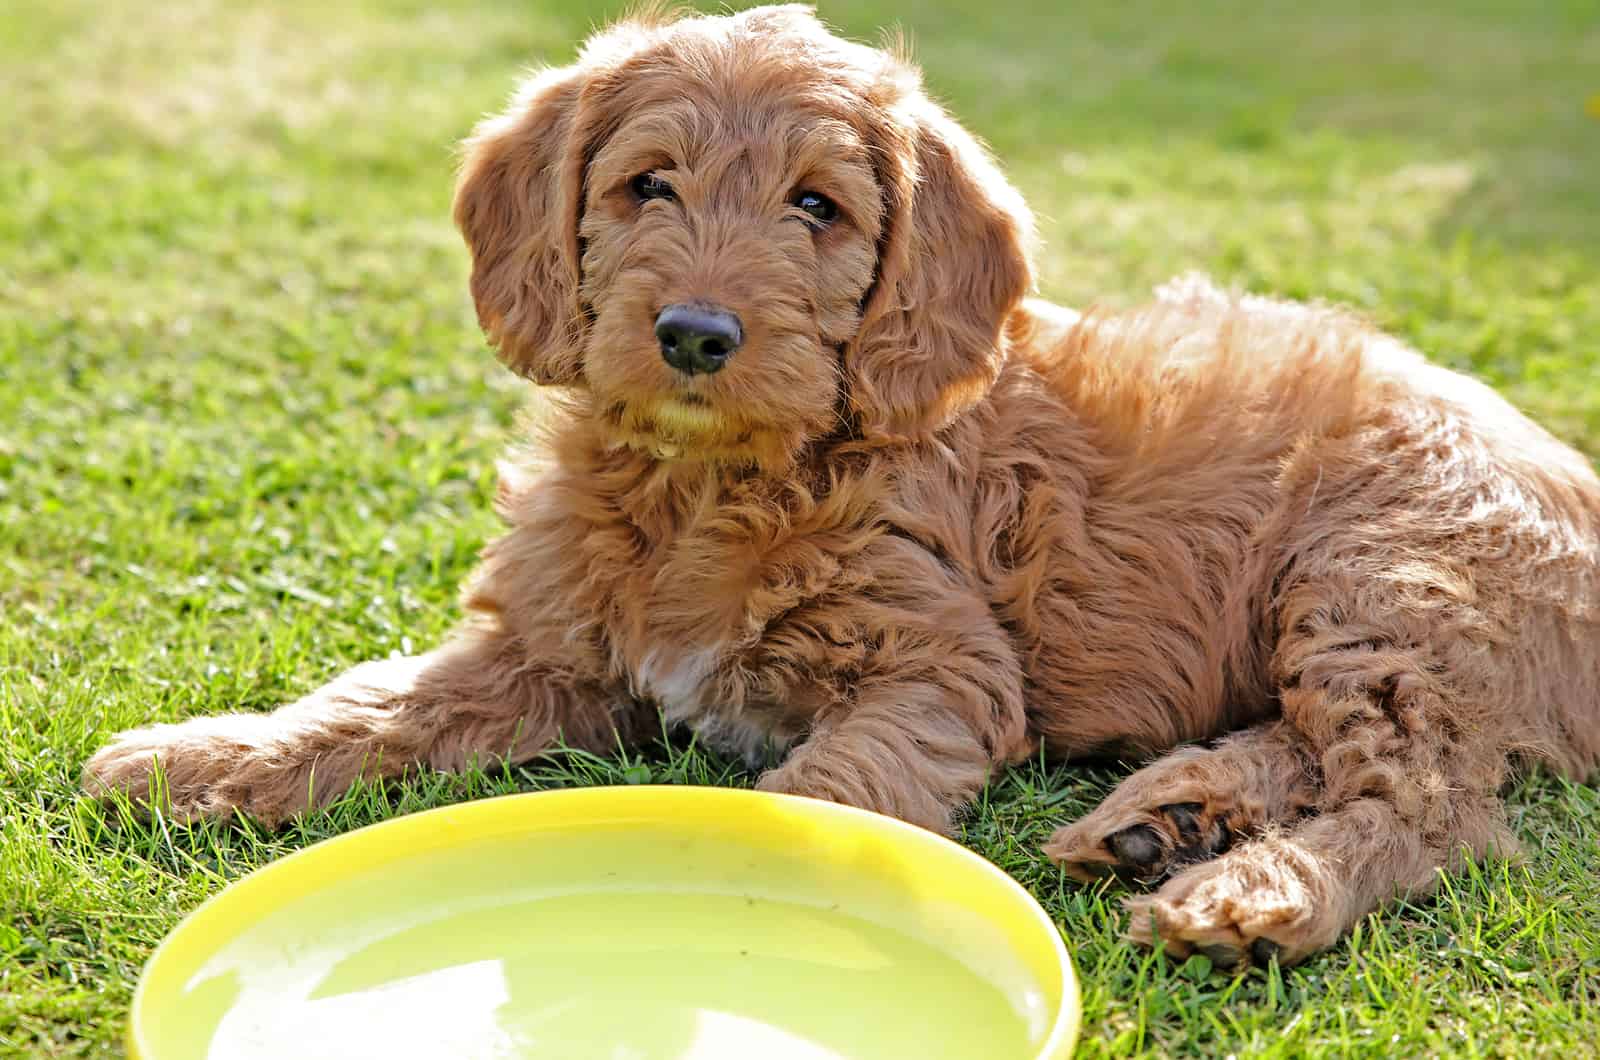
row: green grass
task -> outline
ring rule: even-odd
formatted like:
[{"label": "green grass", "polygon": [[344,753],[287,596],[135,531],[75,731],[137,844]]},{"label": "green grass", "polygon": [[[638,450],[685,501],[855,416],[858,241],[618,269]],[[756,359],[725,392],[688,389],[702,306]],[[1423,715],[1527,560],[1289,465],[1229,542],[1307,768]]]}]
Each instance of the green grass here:
[{"label": "green grass", "polygon": [[[429,646],[453,621],[455,587],[489,534],[493,458],[507,442],[522,390],[484,351],[464,295],[465,256],[447,220],[454,140],[503,99],[522,65],[563,57],[601,13],[573,0],[367,3],[13,0],[0,15],[0,532],[0,1055],[114,1055],[131,988],[148,952],[185,911],[250,869],[304,844],[387,816],[498,791],[649,779],[748,783],[749,777],[681,743],[623,762],[569,756],[499,776],[426,776],[394,789],[366,791],[277,835],[244,828],[109,827],[75,792],[80,762],[115,730],[161,718],[278,705],[361,659]],[[858,36],[898,19],[913,35],[933,87],[998,151],[1042,218],[1044,292],[1067,302],[1129,301],[1166,276],[1195,267],[1254,289],[1348,301],[1446,363],[1479,374],[1588,454],[1600,454],[1600,124],[1584,108],[1600,90],[1600,11],[1591,0],[1482,4],[1183,5],[1145,0],[1073,8],[1056,0],[936,0],[906,7],[876,0],[824,9]],[[1437,899],[1371,916],[1334,951],[1295,970],[1218,977],[1125,947],[1115,893],[1068,884],[1036,852],[1051,826],[1086,810],[1119,774],[1039,765],[999,780],[967,823],[964,840],[1024,880],[1063,926],[1085,981],[1085,1055],[1593,1055],[1600,1032],[1600,803],[1595,790],[1534,778],[1509,800],[1528,856],[1448,880]]]}]

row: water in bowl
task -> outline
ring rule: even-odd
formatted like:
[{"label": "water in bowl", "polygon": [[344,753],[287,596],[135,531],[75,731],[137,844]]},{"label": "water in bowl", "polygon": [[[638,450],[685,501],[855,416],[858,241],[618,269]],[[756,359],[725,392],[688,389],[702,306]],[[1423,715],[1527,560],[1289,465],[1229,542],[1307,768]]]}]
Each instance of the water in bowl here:
[{"label": "water in bowl", "polygon": [[404,857],[288,902],[213,953],[172,1000],[185,1019],[152,1028],[157,1056],[217,1060],[383,1057],[535,1057],[565,1060],[877,1060],[881,1058],[1028,1057],[1038,1032],[1012,996],[936,945],[936,931],[915,935],[849,910],[814,881],[797,881],[795,867],[748,859],[749,852],[691,838],[591,830]]}]

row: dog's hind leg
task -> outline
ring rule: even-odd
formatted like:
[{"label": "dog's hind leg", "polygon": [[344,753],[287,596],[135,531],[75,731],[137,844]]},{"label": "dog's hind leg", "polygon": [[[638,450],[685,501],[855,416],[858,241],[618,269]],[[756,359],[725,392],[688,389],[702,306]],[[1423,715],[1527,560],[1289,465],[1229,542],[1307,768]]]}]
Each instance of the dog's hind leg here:
[{"label": "dog's hind leg", "polygon": [[452,643],[426,655],[365,663],[302,699],[269,714],[236,714],[199,718],[124,732],[90,759],[83,780],[91,792],[123,791],[138,804],[156,804],[177,818],[224,817],[240,810],[269,825],[338,797],[360,778],[394,777],[421,764],[452,771],[476,762],[519,762],[540,753],[559,738],[571,745],[599,751],[613,747],[638,722],[639,705],[556,665],[544,664],[516,638],[474,629]]},{"label": "dog's hind leg", "polygon": [[1293,820],[1318,802],[1319,768],[1303,739],[1287,723],[1273,720],[1225,737],[1209,748],[1187,747],[1174,751],[1126,778],[1097,808],[1079,820],[1058,830],[1045,846],[1045,853],[1078,879],[1092,880],[1112,872],[1126,880],[1154,882],[1189,864],[1212,858],[1277,823]]},{"label": "dog's hind leg", "polygon": [[1361,798],[1343,803],[1288,830],[1255,840],[1217,859],[1180,872],[1153,894],[1128,899],[1130,936],[1148,945],[1161,945],[1176,958],[1200,951],[1225,968],[1273,959],[1289,965],[1331,945],[1362,916],[1397,896],[1431,894],[1440,873],[1501,844],[1504,815],[1493,793],[1456,799],[1447,830],[1429,834],[1387,798]]},{"label": "dog's hind leg", "polygon": [[1415,564],[1386,577],[1380,571],[1360,580],[1348,575],[1295,587],[1284,595],[1281,638],[1273,665],[1285,725],[1312,754],[1320,785],[1312,816],[1175,875],[1152,896],[1131,900],[1133,936],[1181,955],[1199,949],[1225,964],[1276,957],[1289,964],[1331,944],[1362,916],[1397,896],[1431,893],[1440,872],[1490,852],[1515,848],[1497,792],[1510,773],[1505,744],[1516,731],[1517,705],[1503,699],[1520,650],[1478,610],[1482,599],[1418,584],[1422,571]]}]

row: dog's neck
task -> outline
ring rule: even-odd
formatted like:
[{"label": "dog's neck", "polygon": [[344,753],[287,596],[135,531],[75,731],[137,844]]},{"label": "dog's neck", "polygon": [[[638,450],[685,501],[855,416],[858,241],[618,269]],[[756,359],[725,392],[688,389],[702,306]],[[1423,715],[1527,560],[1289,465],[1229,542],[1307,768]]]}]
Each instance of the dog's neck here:
[{"label": "dog's neck", "polygon": [[540,426],[546,459],[624,508],[654,509],[702,504],[705,499],[762,480],[780,481],[793,475],[806,462],[801,453],[786,454],[780,459],[761,460],[730,454],[700,455],[689,446],[657,444],[654,439],[622,431],[580,405],[562,410],[555,419]]}]

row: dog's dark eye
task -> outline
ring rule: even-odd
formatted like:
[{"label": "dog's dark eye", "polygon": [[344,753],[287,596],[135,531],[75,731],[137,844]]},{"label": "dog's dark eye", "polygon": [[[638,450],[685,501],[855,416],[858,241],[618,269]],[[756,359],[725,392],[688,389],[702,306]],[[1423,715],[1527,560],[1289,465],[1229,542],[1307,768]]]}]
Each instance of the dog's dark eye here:
[{"label": "dog's dark eye", "polygon": [[675,193],[670,183],[652,170],[637,176],[630,181],[630,188],[640,200],[661,199],[676,199]]},{"label": "dog's dark eye", "polygon": [[792,199],[792,204],[804,212],[819,225],[827,225],[836,219],[838,211],[832,200],[818,193],[809,191],[801,191]]}]

